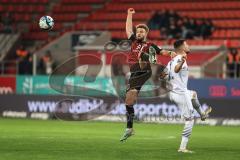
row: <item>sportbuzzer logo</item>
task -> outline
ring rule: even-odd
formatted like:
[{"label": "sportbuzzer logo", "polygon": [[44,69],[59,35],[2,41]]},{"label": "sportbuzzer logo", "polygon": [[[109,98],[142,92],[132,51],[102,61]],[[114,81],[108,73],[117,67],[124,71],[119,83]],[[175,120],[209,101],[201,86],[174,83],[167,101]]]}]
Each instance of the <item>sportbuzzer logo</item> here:
[{"label": "sportbuzzer logo", "polygon": [[[164,102],[162,103],[156,104],[152,104],[138,103],[134,105],[135,111],[135,115],[139,118],[141,119],[147,116],[163,116],[176,117],[181,116],[181,110],[174,104],[168,104]],[[119,106],[112,110],[109,114],[112,115],[125,115],[126,113],[125,105],[124,103],[120,103]],[[209,107],[208,106],[207,104],[203,104],[201,109],[204,110],[205,110]],[[195,117],[199,117],[198,113],[195,111],[194,110],[194,115]]]},{"label": "sportbuzzer logo", "polygon": [[[86,99],[81,99],[75,102],[67,101],[62,101],[60,105],[59,106],[59,102],[47,101],[27,101],[29,112],[48,112],[52,113],[57,112],[75,114],[88,113],[94,111],[92,110],[98,111],[93,113],[95,113],[113,115],[125,115],[126,113],[125,104],[123,103],[110,104],[110,103],[106,104],[102,99],[92,99],[94,100]],[[180,116],[181,112],[179,108],[174,104],[168,104],[164,102],[163,103],[155,104],[151,104],[139,103],[135,105],[134,104],[135,111],[135,115],[140,118],[144,118],[146,116]],[[204,105],[203,103],[202,108],[204,111],[207,107],[206,103]],[[197,113],[195,111],[195,117],[199,117]],[[110,111],[109,106],[113,106]]]}]

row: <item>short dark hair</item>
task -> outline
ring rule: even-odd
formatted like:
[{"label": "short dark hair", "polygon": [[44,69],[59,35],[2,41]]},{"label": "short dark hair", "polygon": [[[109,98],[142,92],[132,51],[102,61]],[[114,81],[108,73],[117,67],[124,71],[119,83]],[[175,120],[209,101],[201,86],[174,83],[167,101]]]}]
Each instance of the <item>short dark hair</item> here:
[{"label": "short dark hair", "polygon": [[141,28],[145,29],[145,30],[148,34],[149,30],[149,29],[147,25],[145,24],[139,24],[136,26],[136,30],[137,28]]},{"label": "short dark hair", "polygon": [[174,49],[176,49],[183,45],[183,43],[186,41],[183,39],[178,39],[180,40],[176,40],[174,43]]}]

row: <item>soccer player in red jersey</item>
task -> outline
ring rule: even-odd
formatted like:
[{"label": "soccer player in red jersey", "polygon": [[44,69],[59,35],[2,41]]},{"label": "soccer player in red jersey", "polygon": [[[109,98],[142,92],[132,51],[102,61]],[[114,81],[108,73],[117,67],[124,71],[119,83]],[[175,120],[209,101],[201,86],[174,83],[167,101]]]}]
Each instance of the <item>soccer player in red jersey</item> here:
[{"label": "soccer player in red jersey", "polygon": [[120,141],[124,141],[125,140],[132,135],[133,135],[133,126],[134,110],[133,106],[135,103],[138,96],[138,94],[145,82],[151,77],[152,73],[151,67],[150,63],[155,63],[156,61],[156,54],[164,55],[167,56],[171,56],[175,54],[174,52],[161,49],[156,45],[152,43],[147,41],[147,35],[149,31],[149,28],[144,24],[138,24],[136,27],[136,33],[133,32],[132,19],[132,17],[135,12],[133,8],[129,8],[128,11],[126,23],[126,33],[128,38],[131,42],[131,53],[130,51],[128,60],[131,74],[128,84],[128,87],[126,93],[126,97],[125,101],[127,114],[127,127],[125,132]]}]

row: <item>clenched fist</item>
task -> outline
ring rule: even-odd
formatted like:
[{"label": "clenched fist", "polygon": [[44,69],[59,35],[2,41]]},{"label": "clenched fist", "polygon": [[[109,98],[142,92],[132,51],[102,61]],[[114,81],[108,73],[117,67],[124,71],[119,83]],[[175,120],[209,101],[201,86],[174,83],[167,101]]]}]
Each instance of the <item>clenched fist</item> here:
[{"label": "clenched fist", "polygon": [[187,58],[186,54],[185,56],[184,54],[181,59],[184,63],[185,62]]},{"label": "clenched fist", "polygon": [[135,12],[136,11],[132,8],[129,8],[128,10],[128,14],[134,14]]}]

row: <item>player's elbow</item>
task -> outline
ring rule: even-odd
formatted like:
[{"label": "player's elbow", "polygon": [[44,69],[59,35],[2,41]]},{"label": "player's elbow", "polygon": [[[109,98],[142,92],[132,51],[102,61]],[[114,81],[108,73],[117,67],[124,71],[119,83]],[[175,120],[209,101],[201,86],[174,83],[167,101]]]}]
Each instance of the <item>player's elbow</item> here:
[{"label": "player's elbow", "polygon": [[127,37],[130,38],[133,33],[131,31],[127,30],[126,31]]},{"label": "player's elbow", "polygon": [[174,71],[175,73],[179,73],[177,72],[181,71],[177,68],[175,68]]},{"label": "player's elbow", "polygon": [[174,68],[174,72],[177,73],[181,70],[182,66],[182,64],[177,64]]},{"label": "player's elbow", "polygon": [[193,90],[192,91],[192,95],[194,99],[197,97],[197,92]]}]

